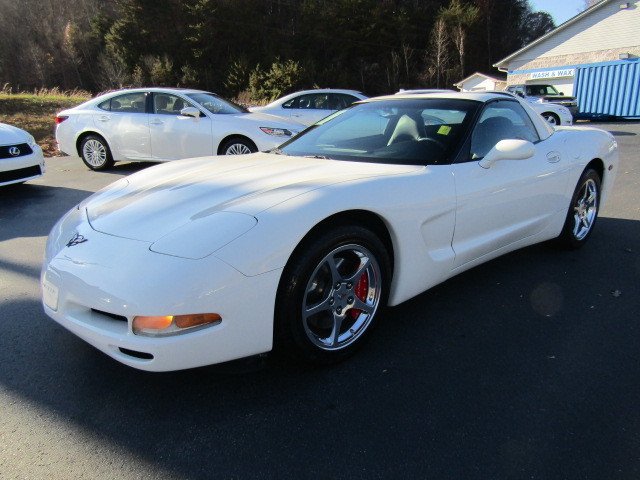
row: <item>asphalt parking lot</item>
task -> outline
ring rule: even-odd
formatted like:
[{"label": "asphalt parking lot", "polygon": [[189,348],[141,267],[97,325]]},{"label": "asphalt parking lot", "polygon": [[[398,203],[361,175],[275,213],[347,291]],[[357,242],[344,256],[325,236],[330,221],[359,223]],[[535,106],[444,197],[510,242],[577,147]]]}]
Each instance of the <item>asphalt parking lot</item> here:
[{"label": "asphalt parking lot", "polygon": [[39,273],[46,236],[58,217],[98,188],[147,165],[119,164],[107,173],[91,172],[76,158],[48,158],[46,176],[27,185],[0,188],[0,479],[143,479],[326,478],[543,479],[640,479],[640,123],[600,124],[616,135],[621,151],[621,163],[613,194],[602,211],[591,240],[581,251],[563,252],[546,245],[532,246],[471,270],[387,312],[368,345],[347,362],[330,368],[316,369],[256,358],[183,372],[153,374],[129,369],[100,353],[47,318],[40,305]]}]

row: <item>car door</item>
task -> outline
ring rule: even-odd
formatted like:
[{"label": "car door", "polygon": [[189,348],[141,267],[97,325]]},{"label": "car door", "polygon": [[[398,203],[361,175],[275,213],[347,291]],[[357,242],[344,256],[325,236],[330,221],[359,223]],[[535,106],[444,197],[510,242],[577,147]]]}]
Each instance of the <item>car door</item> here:
[{"label": "car door", "polygon": [[149,127],[149,116],[146,112],[147,92],[132,92],[113,97],[99,104],[100,111],[93,115],[94,123],[99,131],[105,138],[115,157],[135,160],[140,159],[147,160],[151,158],[151,147]]},{"label": "car door", "polygon": [[[469,149],[464,155],[466,160],[453,165],[457,199],[455,232],[452,245],[455,253],[454,269],[521,240],[539,233],[548,226],[554,214],[566,207],[564,197],[568,176],[569,159],[564,157],[553,136],[542,141],[526,110],[515,100],[500,100],[486,104],[473,130],[469,143]],[[478,162],[502,139],[519,139],[531,141],[536,151],[532,157],[524,160],[499,160],[489,168],[483,168]]]},{"label": "car door", "polygon": [[151,141],[151,150],[154,160],[165,161],[187,158],[213,155],[213,140],[211,128],[211,121],[202,111],[199,118],[181,115],[180,112],[184,107],[195,106],[187,100],[173,94],[161,92],[153,92],[152,111],[149,122]]},{"label": "car door", "polygon": [[284,103],[283,108],[291,119],[305,124],[310,125],[327,116],[333,112],[330,108],[329,103],[329,93],[312,93],[298,96]]}]

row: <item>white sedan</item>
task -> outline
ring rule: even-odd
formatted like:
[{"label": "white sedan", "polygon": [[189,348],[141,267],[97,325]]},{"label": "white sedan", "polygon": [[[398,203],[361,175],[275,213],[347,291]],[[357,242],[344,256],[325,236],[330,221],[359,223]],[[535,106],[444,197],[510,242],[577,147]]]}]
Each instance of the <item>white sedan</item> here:
[{"label": "white sedan", "polygon": [[21,183],[40,177],[45,173],[45,164],[43,154],[41,149],[37,144],[33,136],[23,130],[6,124],[0,123],[0,186]]},{"label": "white sedan", "polygon": [[352,90],[336,89],[316,89],[312,90],[299,91],[280,98],[265,106],[251,107],[248,109],[253,112],[258,112],[271,114],[300,122],[306,125],[310,125],[339,110],[346,108],[356,102],[368,98],[360,92]]},{"label": "white sedan", "polygon": [[99,170],[111,167],[115,161],[145,161],[162,162],[185,158],[218,155],[246,154],[271,149],[284,142],[305,128],[303,124],[265,114],[251,113],[242,107],[211,93],[198,90],[147,88],[122,90],[96,97],[76,107],[62,111],[56,117],[56,137],[60,151],[72,156],[79,156],[90,169]]},{"label": "white sedan", "polygon": [[74,207],[53,228],[48,240],[41,278],[44,309],[55,321],[118,361],[142,370],[167,371],[213,364],[280,348],[296,358],[319,363],[337,362],[352,353],[368,337],[381,307],[396,305],[461,272],[513,250],[551,239],[568,248],[580,248],[592,234],[598,213],[612,187],[618,166],[617,144],[611,134],[593,128],[561,127],[554,130],[523,101],[497,94],[447,93],[373,98],[325,119],[274,151],[218,160],[192,159],[153,167],[123,178]]}]

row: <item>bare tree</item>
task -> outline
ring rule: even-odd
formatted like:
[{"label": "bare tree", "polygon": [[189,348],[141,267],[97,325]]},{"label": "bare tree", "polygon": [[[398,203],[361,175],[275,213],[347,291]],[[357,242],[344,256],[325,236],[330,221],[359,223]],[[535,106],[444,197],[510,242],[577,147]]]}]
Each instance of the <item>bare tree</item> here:
[{"label": "bare tree", "polygon": [[431,37],[426,59],[431,79],[435,78],[435,84],[437,88],[441,88],[445,70],[448,69],[451,59],[449,53],[450,39],[447,30],[447,25],[443,19],[439,18],[435,23],[431,33]]}]

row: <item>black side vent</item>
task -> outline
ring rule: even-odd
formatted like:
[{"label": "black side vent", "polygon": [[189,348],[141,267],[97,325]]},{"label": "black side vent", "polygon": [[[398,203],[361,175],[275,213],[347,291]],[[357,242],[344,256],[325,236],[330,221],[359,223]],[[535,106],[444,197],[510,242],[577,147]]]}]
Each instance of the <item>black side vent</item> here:
[{"label": "black side vent", "polygon": [[105,316],[115,320],[122,321],[126,323],[128,321],[127,317],[107,312],[102,311],[95,309],[91,309],[91,311],[97,314]]}]

